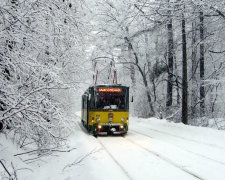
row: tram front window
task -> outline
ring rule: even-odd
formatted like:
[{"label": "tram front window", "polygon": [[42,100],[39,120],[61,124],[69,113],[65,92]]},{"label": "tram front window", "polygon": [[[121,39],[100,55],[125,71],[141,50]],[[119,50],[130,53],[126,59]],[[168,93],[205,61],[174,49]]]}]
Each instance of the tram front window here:
[{"label": "tram front window", "polygon": [[100,93],[102,94],[98,94],[97,100],[96,104],[98,109],[125,109],[125,95],[112,94],[104,93]]}]

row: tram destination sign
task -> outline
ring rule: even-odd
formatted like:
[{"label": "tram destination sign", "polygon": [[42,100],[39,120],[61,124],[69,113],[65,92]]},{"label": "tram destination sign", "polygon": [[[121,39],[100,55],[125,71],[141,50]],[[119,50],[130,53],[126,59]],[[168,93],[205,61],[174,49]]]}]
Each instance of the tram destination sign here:
[{"label": "tram destination sign", "polygon": [[103,88],[98,88],[98,92],[100,92],[104,93],[105,91],[105,93],[109,92],[118,93],[122,92],[122,89],[120,88],[111,88],[101,87]]}]

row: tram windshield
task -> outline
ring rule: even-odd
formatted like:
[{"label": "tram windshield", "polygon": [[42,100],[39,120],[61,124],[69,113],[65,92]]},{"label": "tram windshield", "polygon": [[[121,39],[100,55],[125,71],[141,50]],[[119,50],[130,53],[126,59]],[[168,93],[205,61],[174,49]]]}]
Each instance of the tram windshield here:
[{"label": "tram windshield", "polygon": [[96,104],[96,108],[99,109],[127,109],[126,96],[126,92],[125,88],[123,91],[121,88],[100,88],[97,90],[96,97],[96,101],[95,99]]}]

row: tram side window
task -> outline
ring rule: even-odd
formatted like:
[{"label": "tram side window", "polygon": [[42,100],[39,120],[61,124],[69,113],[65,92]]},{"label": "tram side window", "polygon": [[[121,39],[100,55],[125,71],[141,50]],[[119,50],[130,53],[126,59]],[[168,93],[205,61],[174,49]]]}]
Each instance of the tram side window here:
[{"label": "tram side window", "polygon": [[87,109],[87,96],[85,95],[83,99],[83,109]]},{"label": "tram side window", "polygon": [[84,109],[84,97],[82,95],[82,109]]},{"label": "tram side window", "polygon": [[90,109],[95,109],[95,100],[93,92],[90,94],[89,105]]}]

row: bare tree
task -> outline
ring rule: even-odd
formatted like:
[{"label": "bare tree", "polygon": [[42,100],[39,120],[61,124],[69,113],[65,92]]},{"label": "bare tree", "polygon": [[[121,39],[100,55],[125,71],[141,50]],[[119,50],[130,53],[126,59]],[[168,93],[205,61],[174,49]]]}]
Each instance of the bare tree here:
[{"label": "bare tree", "polygon": [[204,52],[205,54],[204,49],[204,15],[202,9],[200,9],[199,15],[200,25],[199,29],[200,37],[200,56],[199,60],[200,64],[200,112],[203,117],[205,113],[205,89],[204,85],[205,75],[205,65],[204,65],[205,63]]},{"label": "bare tree", "polygon": [[188,124],[188,90],[187,73],[187,54],[186,32],[186,22],[184,12],[185,14],[185,6],[183,7],[182,18],[182,45],[183,57],[182,62],[183,66],[182,71],[182,121],[184,124]]},{"label": "bare tree", "polygon": [[136,53],[130,40],[126,37],[125,36],[125,40],[128,45],[130,48],[132,50],[135,61],[134,63],[130,62],[131,63],[135,65],[138,69],[138,70],[140,73],[142,77],[146,92],[148,100],[149,110],[149,115],[147,116],[154,116],[155,112],[153,106],[152,100],[150,92],[150,89],[148,84],[146,70],[146,66],[144,66],[143,70],[139,64],[139,59],[137,53]]},{"label": "bare tree", "polygon": [[192,64],[191,69],[191,85],[192,83],[191,90],[191,117],[194,118],[196,114],[196,107],[198,102],[198,98],[196,90],[197,88],[197,79],[196,74],[198,65],[197,67],[197,36],[196,22],[193,22],[192,24],[192,28],[191,47],[192,45],[191,60]]},{"label": "bare tree", "polygon": [[168,20],[167,24],[168,36],[168,73],[167,90],[167,95],[166,106],[169,107],[172,105],[173,99],[173,67],[173,58],[174,50],[173,33],[173,22],[170,7],[167,8],[169,8],[168,13]]}]

